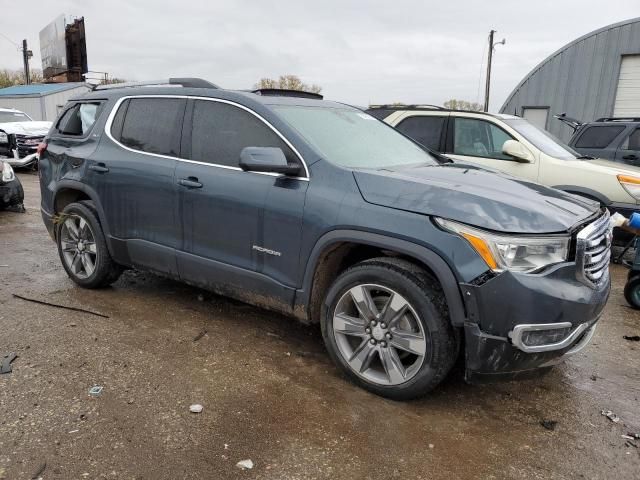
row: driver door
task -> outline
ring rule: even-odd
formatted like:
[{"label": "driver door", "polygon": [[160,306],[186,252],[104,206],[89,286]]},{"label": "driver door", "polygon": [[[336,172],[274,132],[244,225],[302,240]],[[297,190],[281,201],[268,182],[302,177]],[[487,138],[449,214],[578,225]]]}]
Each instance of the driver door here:
[{"label": "driver door", "polygon": [[452,115],[446,155],[455,159],[473,163],[510,174],[514,176],[532,181],[538,181],[538,165],[536,161],[529,163],[520,163],[510,156],[502,153],[502,147],[507,140],[518,140],[496,124],[484,119]]}]

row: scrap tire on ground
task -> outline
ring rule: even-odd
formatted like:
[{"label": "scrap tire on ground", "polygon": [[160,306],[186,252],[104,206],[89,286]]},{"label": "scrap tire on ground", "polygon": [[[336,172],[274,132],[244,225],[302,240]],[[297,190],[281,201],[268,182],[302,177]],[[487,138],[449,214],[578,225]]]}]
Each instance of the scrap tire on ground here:
[{"label": "scrap tire on ground", "polygon": [[627,302],[635,309],[640,309],[640,274],[639,274],[629,276],[629,277],[624,289],[624,295]]},{"label": "scrap tire on ground", "polygon": [[[71,279],[81,287],[91,289],[105,287],[115,282],[122,273],[123,268],[113,261],[108,250],[105,237],[92,201],[82,201],[67,205],[63,210],[55,227],[55,235],[60,259],[65,270]],[[81,250],[72,250],[74,245]],[[74,228],[78,231],[74,236]],[[83,242],[82,246],[77,244]]]},{"label": "scrap tire on ground", "polygon": [[[455,363],[458,355],[460,342],[458,333],[452,327],[445,298],[439,283],[419,267],[408,261],[395,258],[381,257],[360,262],[339,275],[327,293],[321,312],[321,325],[324,341],[331,358],[354,383],[376,394],[396,400],[407,400],[422,396],[437,386],[447,375]],[[379,319],[392,318],[385,315],[385,310],[409,312],[402,315],[393,316],[396,320],[387,325],[380,321],[367,323],[356,300],[360,291],[370,290],[366,298],[372,300]],[[407,340],[407,334],[413,335],[412,349],[424,355],[410,353],[403,347],[397,347],[397,342]],[[402,363],[399,371],[406,375],[398,375],[394,370],[398,360]],[[391,308],[391,299],[396,298],[397,305]],[[347,327],[342,324],[344,318],[351,322]],[[373,354],[361,353],[366,350],[374,350]],[[361,355],[363,359],[362,364],[356,363]],[[378,343],[368,346],[374,339]]]}]

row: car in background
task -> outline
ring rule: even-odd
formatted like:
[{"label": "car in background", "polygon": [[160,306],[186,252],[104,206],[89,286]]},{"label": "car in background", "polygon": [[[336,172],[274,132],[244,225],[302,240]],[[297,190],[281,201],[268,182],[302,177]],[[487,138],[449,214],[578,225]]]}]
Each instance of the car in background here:
[{"label": "car in background", "polygon": [[24,195],[23,188],[20,181],[15,174],[10,164],[0,158],[0,210],[11,208],[16,208],[21,209],[24,199]]},{"label": "car in background", "polygon": [[35,121],[25,113],[15,109],[0,108],[0,158],[6,161],[13,167],[37,167],[37,148],[51,127],[52,122],[44,121]]},{"label": "car in background", "polygon": [[574,132],[569,142],[569,146],[583,155],[601,158],[636,166],[640,166],[640,118],[600,118],[593,122],[582,123],[563,114],[553,116],[572,128]]},{"label": "car in background", "polygon": [[[591,157],[577,152],[545,131],[539,129],[524,119],[517,116],[470,111],[454,111],[435,106],[384,106],[370,106],[366,112],[385,122],[422,145],[456,160],[475,163],[525,179],[597,201],[604,206],[627,217],[640,208],[640,168]],[[616,232],[617,243],[623,243],[627,238],[626,234]]]}]

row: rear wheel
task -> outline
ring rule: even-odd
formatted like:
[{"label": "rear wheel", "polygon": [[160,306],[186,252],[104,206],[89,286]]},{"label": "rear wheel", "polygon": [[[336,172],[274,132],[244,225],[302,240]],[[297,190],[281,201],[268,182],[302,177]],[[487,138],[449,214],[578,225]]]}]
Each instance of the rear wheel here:
[{"label": "rear wheel", "polygon": [[444,297],[439,285],[422,270],[409,262],[397,259],[380,258],[365,261],[349,269],[339,276],[330,289],[323,307],[322,318],[323,337],[331,357],[355,383],[379,395],[399,400],[408,399],[423,395],[441,382],[454,364],[458,353],[458,340],[451,326]]},{"label": "rear wheel", "polygon": [[107,247],[105,237],[95,212],[90,203],[82,203],[72,203],[65,207],[56,226],[56,238],[60,259],[69,277],[76,283],[85,288],[98,288],[106,286],[116,281],[123,269],[112,260]]}]

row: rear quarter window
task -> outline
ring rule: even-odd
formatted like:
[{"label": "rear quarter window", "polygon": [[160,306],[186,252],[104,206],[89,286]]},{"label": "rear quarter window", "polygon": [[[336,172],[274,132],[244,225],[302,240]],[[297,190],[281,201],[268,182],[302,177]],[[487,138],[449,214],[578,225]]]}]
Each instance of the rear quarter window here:
[{"label": "rear quarter window", "polygon": [[82,137],[88,135],[96,121],[102,109],[102,102],[86,102],[73,105],[66,110],[56,125],[56,129],[59,134],[65,135]]},{"label": "rear quarter window", "polygon": [[605,148],[626,128],[623,126],[591,126],[586,128],[575,143],[575,147],[580,148]]}]

